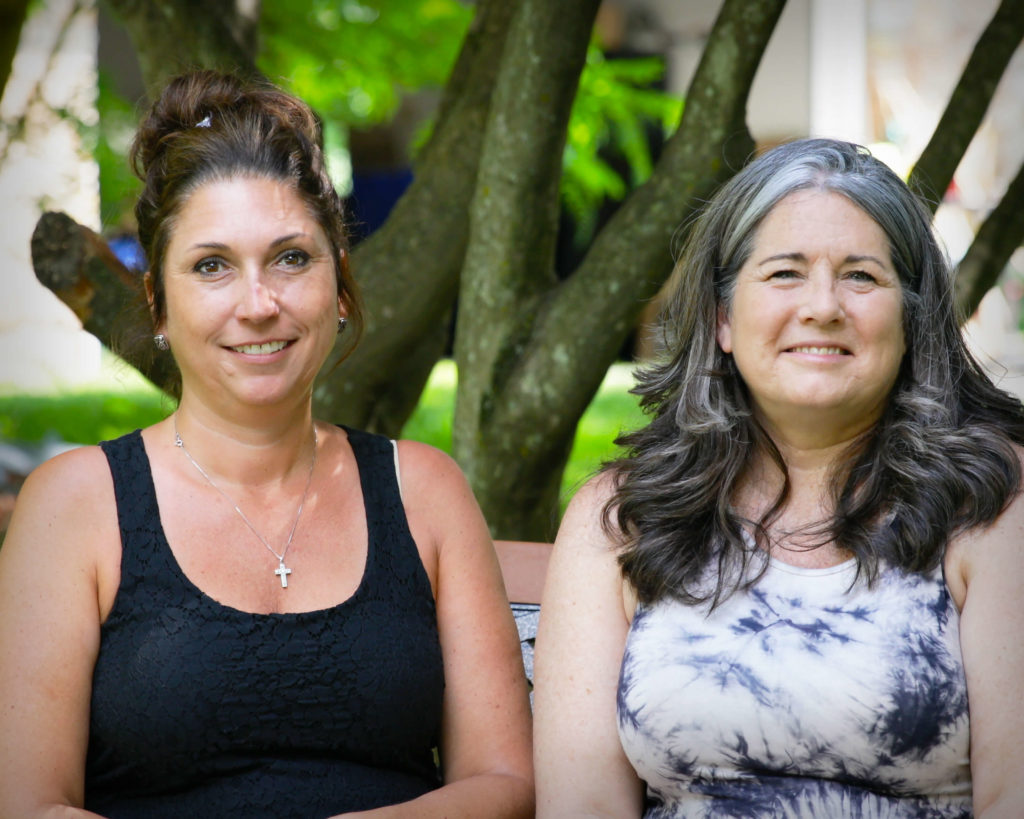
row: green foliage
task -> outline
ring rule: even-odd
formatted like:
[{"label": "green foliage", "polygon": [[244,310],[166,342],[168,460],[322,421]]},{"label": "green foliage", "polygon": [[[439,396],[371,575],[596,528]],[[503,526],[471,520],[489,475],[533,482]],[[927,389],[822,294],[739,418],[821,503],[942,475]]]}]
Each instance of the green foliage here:
[{"label": "green foliage", "polygon": [[0,438],[31,443],[43,441],[55,437],[64,442],[82,444],[94,444],[102,440],[114,438],[140,427],[147,426],[165,418],[173,408],[172,401],[156,391],[126,393],[90,390],[53,395],[0,395]]},{"label": "green foliage", "polygon": [[403,428],[401,437],[428,443],[450,454],[452,450],[452,427],[457,379],[457,369],[452,359],[442,359],[436,364],[420,397],[416,408]]},{"label": "green foliage", "polygon": [[453,0],[264,0],[261,10],[262,49],[258,62],[265,74],[306,100],[324,117],[352,127],[363,127],[387,121],[395,112],[404,94],[426,88],[441,88],[446,81],[472,17],[471,7]]},{"label": "green foliage", "polygon": [[130,169],[127,156],[137,123],[138,116],[133,106],[117,94],[112,80],[106,72],[101,70],[98,81],[97,109],[99,114],[97,125],[83,127],[81,131],[84,147],[91,151],[99,167],[101,221],[106,233],[133,229],[130,215],[142,184]]},{"label": "green foliage", "polygon": [[[619,201],[633,188],[645,181],[652,172],[653,164],[647,133],[648,124],[659,125],[666,135],[678,125],[683,101],[654,88],[664,73],[664,62],[658,57],[608,59],[596,44],[591,44],[571,115],[563,164],[562,196],[567,209],[577,224],[575,240],[582,245],[590,240],[595,229],[598,209],[605,198]],[[629,169],[629,178],[625,180],[606,158],[608,154],[620,154]]]},{"label": "green foliage", "polygon": [[638,398],[629,392],[634,383],[632,364],[618,363],[612,365],[605,377],[599,390],[578,423],[573,445],[562,479],[561,503],[563,509],[580,485],[593,475],[602,463],[620,454],[620,450],[615,444],[615,438],[622,433],[636,429],[647,423],[648,419],[640,408]]},{"label": "green foliage", "polygon": [[[312,104],[340,132],[349,127],[363,127],[387,121],[397,109],[403,95],[424,89],[440,89],[445,83],[473,15],[469,5],[452,0],[300,0],[264,0],[261,21],[263,44],[260,68]],[[665,69],[659,57],[608,59],[596,43],[591,44],[571,117],[564,156],[562,190],[563,201],[576,224],[576,242],[584,245],[594,233],[598,209],[605,199],[621,200],[629,190],[647,179],[653,169],[647,131],[652,124],[667,133],[678,125],[682,101],[655,88]],[[606,159],[609,154],[621,156],[627,169],[627,179]],[[344,148],[329,130],[327,143],[337,153]],[[417,144],[423,143],[426,129],[419,130]]]},{"label": "green foliage", "polygon": [[[631,365],[621,363],[612,365],[597,394],[580,420],[567,466],[563,476],[560,496],[563,509],[580,485],[593,475],[603,462],[615,456],[619,450],[613,441],[621,432],[639,427],[646,421],[636,398],[629,391],[633,382]],[[450,360],[442,360],[435,367],[417,407],[401,432],[403,437],[428,443],[450,453],[452,440],[452,423],[457,375],[454,363]]]}]

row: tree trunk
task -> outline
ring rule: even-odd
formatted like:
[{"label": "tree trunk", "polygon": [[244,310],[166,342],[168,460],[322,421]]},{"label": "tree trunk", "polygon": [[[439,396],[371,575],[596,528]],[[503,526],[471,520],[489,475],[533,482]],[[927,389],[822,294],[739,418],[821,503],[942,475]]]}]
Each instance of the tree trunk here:
[{"label": "tree trunk", "polygon": [[[520,398],[506,387],[530,338],[544,295],[555,286],[554,258],[558,219],[559,179],[566,127],[600,0],[591,0],[557,5],[543,0],[525,0],[512,23],[495,90],[470,217],[470,242],[463,271],[455,349],[459,377],[453,433],[454,454],[477,491],[501,492],[501,502],[489,502],[495,495],[477,495],[494,530],[509,538],[546,539],[557,505],[537,502],[540,492],[546,501],[557,501],[550,491],[565,462],[571,441],[551,440],[548,429],[525,430],[501,424],[509,408],[497,404]],[[529,486],[509,480],[517,470],[515,464],[501,463],[503,457],[537,460],[541,448],[548,457],[551,444],[565,451],[557,452],[542,485]],[[512,532],[501,525],[498,514],[534,520],[536,524]],[[487,475],[487,469],[497,462],[500,475]]]},{"label": "tree trunk", "polygon": [[785,1],[725,2],[688,93],[680,128],[667,144],[651,179],[631,195],[599,235],[579,268],[566,282],[555,283],[550,248],[557,222],[543,181],[555,139],[533,136],[559,123],[551,111],[533,112],[520,100],[543,92],[547,108],[561,101],[560,90],[541,85],[541,78],[554,74],[553,61],[569,59],[555,54],[539,33],[556,24],[562,33],[584,28],[560,9],[558,24],[545,19],[546,3],[528,4],[513,26],[498,84],[471,219],[471,243],[464,272],[456,347],[460,376],[454,432],[455,455],[467,473],[493,531],[502,538],[550,540],[557,524],[559,485],[577,423],[646,301],[658,291],[671,269],[670,245],[673,233],[699,203],[749,159],[754,146],[745,125],[745,104],[756,70]]}]

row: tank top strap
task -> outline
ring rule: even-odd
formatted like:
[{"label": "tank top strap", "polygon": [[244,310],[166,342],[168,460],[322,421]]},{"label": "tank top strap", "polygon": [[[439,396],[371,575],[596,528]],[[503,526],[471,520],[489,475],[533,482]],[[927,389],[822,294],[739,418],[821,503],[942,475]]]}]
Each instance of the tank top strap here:
[{"label": "tank top strap", "polygon": [[154,561],[167,561],[168,551],[160,547],[163,542],[159,510],[151,471],[140,430],[136,430],[113,440],[98,443],[107,459],[112,475],[122,547],[122,589],[126,582],[140,577],[152,570]]},{"label": "tank top strap", "polygon": [[[417,548],[410,531],[399,489],[393,442],[385,436],[354,429],[341,425],[346,432],[357,462],[365,509],[368,532],[367,580],[376,592],[394,596],[395,601],[410,601],[410,590],[413,598],[426,599],[433,603],[433,594]],[[381,577],[388,577],[392,582],[379,583]]]}]

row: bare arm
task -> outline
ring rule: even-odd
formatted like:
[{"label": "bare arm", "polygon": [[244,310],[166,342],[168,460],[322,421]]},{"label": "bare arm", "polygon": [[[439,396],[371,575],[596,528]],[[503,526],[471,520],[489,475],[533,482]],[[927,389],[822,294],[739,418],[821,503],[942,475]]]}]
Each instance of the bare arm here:
[{"label": "bare arm", "polygon": [[529,701],[518,637],[488,529],[469,486],[456,464],[445,454],[421,444],[403,442],[399,445],[404,502],[416,542],[429,539],[435,546],[425,551],[436,554],[435,594],[445,677],[441,748],[444,786],[411,802],[349,816],[384,817],[532,817],[534,802]]},{"label": "bare arm", "polygon": [[[42,465],[24,482],[4,545],[0,552],[0,708],[0,817],[94,816],[82,809],[92,673],[99,645],[101,583],[95,544],[118,533],[112,487],[104,456],[97,448],[69,452]],[[118,538],[107,547],[120,548]]]},{"label": "bare arm", "polygon": [[609,491],[609,481],[602,477],[587,484],[577,493],[566,512],[553,551],[542,604],[535,665],[535,759],[539,817],[640,817],[643,804],[643,787],[622,750],[617,731],[616,696],[620,667],[629,625],[623,582],[612,545],[600,525],[600,513]]},{"label": "bare arm", "polygon": [[975,816],[985,819],[1020,817],[1024,802],[1024,607],[1021,590],[1024,579],[1024,496],[1018,496],[993,526],[968,533],[954,545],[965,592],[962,607],[960,633],[968,687],[971,736],[971,764]]}]

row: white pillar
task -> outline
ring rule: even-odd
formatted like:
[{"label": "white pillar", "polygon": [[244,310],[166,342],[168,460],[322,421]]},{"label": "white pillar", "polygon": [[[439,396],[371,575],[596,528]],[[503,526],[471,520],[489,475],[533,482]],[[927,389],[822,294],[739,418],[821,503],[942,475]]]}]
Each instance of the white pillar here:
[{"label": "white pillar", "polygon": [[30,238],[42,209],[60,210],[93,229],[99,229],[98,166],[83,148],[73,117],[83,123],[95,124],[97,28],[95,0],[50,0],[33,6],[22,30],[12,70],[0,102],[0,358],[0,391],[38,391],[90,380],[100,372],[101,348],[97,338],[83,331],[76,316],[35,278],[30,259]]},{"label": "white pillar", "polygon": [[812,0],[810,28],[810,135],[843,139],[864,144],[869,140],[867,121],[868,116],[867,67],[867,0]]}]

